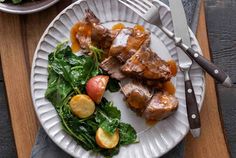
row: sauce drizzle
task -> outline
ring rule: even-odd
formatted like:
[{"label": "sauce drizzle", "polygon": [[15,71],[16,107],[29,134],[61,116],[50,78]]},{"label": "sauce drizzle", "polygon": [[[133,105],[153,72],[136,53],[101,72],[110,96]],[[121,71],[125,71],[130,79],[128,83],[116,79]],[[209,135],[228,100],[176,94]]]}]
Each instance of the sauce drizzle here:
[{"label": "sauce drizzle", "polygon": [[171,72],[173,76],[176,76],[178,70],[177,67],[176,62],[174,60],[171,60],[167,61],[167,62],[170,68]]},{"label": "sauce drizzle", "polygon": [[112,26],[112,30],[120,30],[125,28],[125,25],[121,23],[118,23]]},{"label": "sauce drizzle", "polygon": [[80,46],[78,41],[76,37],[79,29],[80,23],[79,21],[77,24],[76,22],[75,26],[74,24],[70,31],[70,38],[72,45],[71,46],[72,52],[76,52],[80,50]]},{"label": "sauce drizzle", "polygon": [[80,50],[80,47],[79,42],[77,38],[77,36],[83,36],[87,37],[91,36],[92,27],[88,24],[84,22],[79,22],[74,25],[72,27],[70,31],[70,38],[72,45],[71,44],[72,52],[76,52]]},{"label": "sauce drizzle", "polygon": [[145,32],[145,28],[142,26],[137,24],[137,25],[134,26],[134,30],[142,32]]}]

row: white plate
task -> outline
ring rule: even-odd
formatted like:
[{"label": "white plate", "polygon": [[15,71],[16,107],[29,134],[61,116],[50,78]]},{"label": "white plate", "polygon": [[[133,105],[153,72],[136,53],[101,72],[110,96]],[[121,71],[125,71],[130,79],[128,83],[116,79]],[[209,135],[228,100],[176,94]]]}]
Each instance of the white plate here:
[{"label": "white plate", "polygon": [[[98,157],[101,156],[85,150],[80,146],[67,134],[63,131],[60,120],[53,106],[44,96],[47,86],[47,80],[48,74],[47,70],[48,62],[48,54],[56,47],[57,43],[69,38],[70,29],[78,20],[82,20],[84,16],[84,10],[89,7],[98,17],[105,26],[109,27],[118,22],[122,22],[126,24],[126,26],[132,26],[135,24],[140,24],[152,32],[152,41],[151,45],[152,49],[159,53],[157,54],[164,59],[169,59],[171,58],[178,61],[175,44],[164,34],[156,27],[152,26],[145,22],[133,12],[121,4],[116,0],[91,0],[83,1],[79,0],[62,11],[50,24],[42,36],[36,50],[33,62],[31,76],[31,89],[35,110],[43,127],[52,140],[66,152],[75,157],[87,158]],[[151,127],[146,124],[143,118],[137,117],[134,112],[127,108],[123,101],[121,93],[106,93],[106,97],[114,102],[114,105],[118,107],[122,113],[122,120],[131,124],[136,129],[140,143],[121,148],[119,154],[115,157],[128,158],[140,158],[157,157],[161,156],[170,150],[183,139],[189,130],[189,127],[186,112],[185,98],[183,76],[184,75],[179,71],[173,81],[176,87],[176,96],[179,100],[179,107],[175,114]],[[195,64],[192,67],[191,75],[193,86],[195,91],[198,104],[200,109],[203,101],[205,89],[205,82],[203,73],[199,66]],[[159,8],[160,13],[163,24],[173,32],[173,27],[169,8],[164,4],[156,0],[155,3]],[[202,52],[193,33],[190,30],[192,48],[200,52]]]}]

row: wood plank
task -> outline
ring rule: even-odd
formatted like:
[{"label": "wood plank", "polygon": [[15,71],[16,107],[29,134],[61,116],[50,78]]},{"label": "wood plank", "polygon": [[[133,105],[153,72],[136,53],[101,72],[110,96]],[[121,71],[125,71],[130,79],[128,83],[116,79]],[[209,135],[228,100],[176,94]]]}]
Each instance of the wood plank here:
[{"label": "wood plank", "polygon": [[34,111],[30,94],[30,86],[29,84],[31,65],[35,49],[40,38],[43,32],[54,17],[72,1],[70,0],[61,1],[55,6],[50,8],[45,11],[33,14],[25,15],[12,15],[4,13],[0,13],[0,28],[7,28],[0,30],[0,37],[5,37],[5,39],[1,41],[0,46],[0,50],[3,70],[7,93],[7,97],[9,101],[9,106],[15,140],[16,145],[17,149],[17,153],[19,158],[23,158],[30,157],[32,147],[35,141],[35,137],[37,132],[39,123]]},{"label": "wood plank", "polygon": [[235,69],[236,65],[236,46],[235,48],[236,40],[236,6],[236,1],[232,0],[226,0],[222,1],[216,0],[206,0],[206,15],[208,32],[211,51],[212,51],[212,57],[213,61],[226,71],[230,76],[233,82],[236,83],[236,73]]},{"label": "wood plank", "polygon": [[0,28],[5,28],[0,30],[0,37],[4,37],[4,40],[1,40],[0,45],[0,49],[1,59],[6,87],[8,101],[15,141],[17,149],[17,153],[19,158],[25,158],[30,156],[32,146],[34,143],[37,130],[37,119],[36,119],[31,100],[28,69],[26,65],[25,57],[24,52],[24,48],[22,44],[22,39],[20,23],[20,19],[18,15],[12,15],[4,13],[0,13]]},{"label": "wood plank", "polygon": [[[214,158],[218,157],[223,158],[229,158],[229,152],[228,152],[221,124],[220,119],[216,94],[216,91],[213,79],[208,75],[206,75],[206,91],[205,100],[203,104],[203,107],[200,114],[201,116],[202,129],[200,138],[196,139],[192,138],[191,134],[188,134],[186,140],[185,157],[187,158],[191,157],[192,158]],[[204,54],[204,56],[210,59],[210,55],[209,48],[207,40],[207,36],[205,20],[204,5],[202,1],[201,7],[199,23],[197,33],[197,37],[200,45]]]},{"label": "wood plank", "polygon": [[[24,35],[24,42],[25,46],[27,49],[28,58],[30,66],[31,67],[32,62],[34,53],[41,36],[47,27],[57,14],[72,2],[71,0],[63,0],[65,1],[60,1],[60,2],[56,4],[56,6],[51,7],[44,11],[33,14],[25,15],[21,17],[21,22],[23,26],[23,30],[22,31]],[[34,25],[37,24],[37,26]]]},{"label": "wood plank", "polygon": [[[24,33],[23,39],[25,47],[27,51],[28,52],[25,52],[27,55],[26,59],[28,60],[28,67],[31,68],[31,66],[35,50],[42,34],[49,24],[57,14],[57,9],[56,7],[52,7],[43,12],[41,12],[34,14],[25,15],[21,17],[22,31],[23,35]],[[37,22],[37,26],[35,28],[35,25]]]}]

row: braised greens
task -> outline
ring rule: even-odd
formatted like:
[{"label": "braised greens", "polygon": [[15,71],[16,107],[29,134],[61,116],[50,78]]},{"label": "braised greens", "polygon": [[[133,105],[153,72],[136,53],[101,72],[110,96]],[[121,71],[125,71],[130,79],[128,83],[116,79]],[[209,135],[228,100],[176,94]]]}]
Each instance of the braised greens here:
[{"label": "braised greens", "polygon": [[[135,143],[137,137],[136,132],[132,126],[128,124],[122,123],[120,120],[121,116],[121,112],[110,102],[103,98],[100,104],[96,106],[96,110],[94,114],[87,118],[83,119],[78,118],[71,112],[70,107],[68,103],[71,97],[77,94],[86,93],[85,88],[86,83],[90,78],[99,74],[103,74],[102,70],[98,67],[100,59],[101,50],[95,47],[91,47],[93,56],[81,55],[83,56],[78,56],[72,53],[71,49],[66,42],[59,44],[53,52],[49,54],[48,59],[49,59],[48,66],[48,87],[46,91],[45,96],[55,107],[61,119],[64,130],[76,140],[84,149],[88,150],[92,150],[100,153],[105,156],[110,157],[117,154],[121,145],[126,145],[130,144]],[[103,149],[98,146],[95,139],[96,132],[99,127],[110,134],[113,134],[118,127],[120,135],[120,142],[115,148],[111,149]],[[108,89],[113,92],[119,90],[118,81],[114,80],[110,80],[108,85]]]}]

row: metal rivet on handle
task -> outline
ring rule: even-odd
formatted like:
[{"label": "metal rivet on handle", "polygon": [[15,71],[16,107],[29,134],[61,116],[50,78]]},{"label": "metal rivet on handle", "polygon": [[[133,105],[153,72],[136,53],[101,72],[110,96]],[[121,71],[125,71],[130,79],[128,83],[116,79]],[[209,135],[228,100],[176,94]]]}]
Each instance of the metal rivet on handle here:
[{"label": "metal rivet on handle", "polygon": [[195,116],[197,115],[193,114],[191,115],[192,119],[195,119],[197,117]]},{"label": "metal rivet on handle", "polygon": [[192,89],[188,89],[187,91],[188,93],[192,93]]},{"label": "metal rivet on handle", "polygon": [[198,53],[195,53],[194,56],[196,58],[199,56]]},{"label": "metal rivet on handle", "polygon": [[215,74],[218,74],[219,72],[216,68],[214,71]]}]

